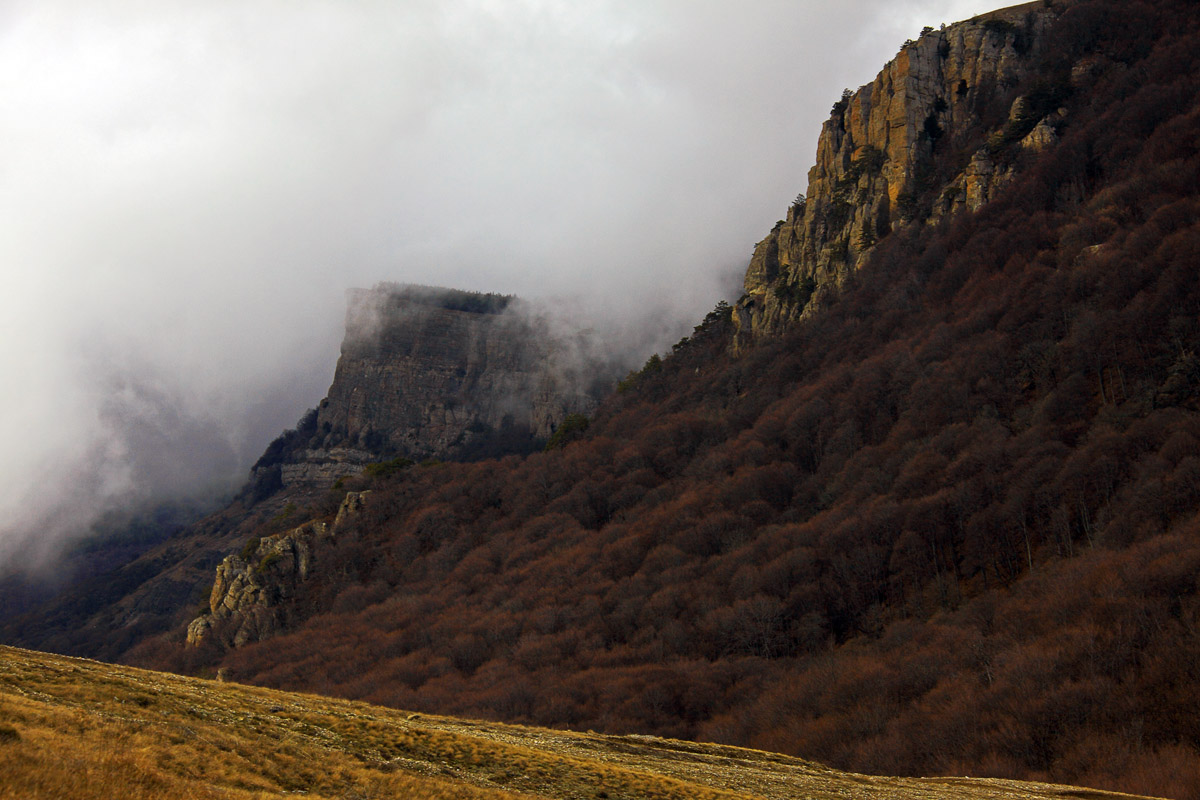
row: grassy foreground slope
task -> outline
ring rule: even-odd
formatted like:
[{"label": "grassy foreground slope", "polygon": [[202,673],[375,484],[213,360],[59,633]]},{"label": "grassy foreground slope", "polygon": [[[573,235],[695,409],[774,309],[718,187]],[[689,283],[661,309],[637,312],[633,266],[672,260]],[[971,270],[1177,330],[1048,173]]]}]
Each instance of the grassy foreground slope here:
[{"label": "grassy foreground slope", "polygon": [[804,760],[757,751],[647,737],[572,733],[414,714],[353,702],[190,678],[0,646],[0,798],[255,798],[300,794],[310,798],[752,798],[1115,798],[1123,795],[1050,785],[997,780],[888,778],[842,773]]}]

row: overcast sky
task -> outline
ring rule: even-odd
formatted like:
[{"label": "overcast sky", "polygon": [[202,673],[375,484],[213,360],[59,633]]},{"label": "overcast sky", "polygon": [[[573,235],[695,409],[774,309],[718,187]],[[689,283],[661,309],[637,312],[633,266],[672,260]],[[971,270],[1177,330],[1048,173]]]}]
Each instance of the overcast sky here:
[{"label": "overcast sky", "polygon": [[426,0],[242,0],[230,1],[10,0],[0,6],[0,264],[0,561],[28,558],[29,531],[45,543],[85,524],[97,510],[238,480],[268,441],[320,400],[330,381],[340,341],[345,289],[393,279],[539,297],[572,296],[638,332],[645,356],[673,341],[662,320],[692,325],[721,298],[733,298],[752,249],[806,184],[820,126],[842,89],[867,82],[921,26],[954,22],[997,6],[972,0],[742,0]]}]

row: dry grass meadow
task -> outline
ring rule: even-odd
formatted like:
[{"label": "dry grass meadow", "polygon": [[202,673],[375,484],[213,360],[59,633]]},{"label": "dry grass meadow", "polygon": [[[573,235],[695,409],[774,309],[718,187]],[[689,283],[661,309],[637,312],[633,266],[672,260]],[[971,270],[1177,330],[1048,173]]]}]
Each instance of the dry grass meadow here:
[{"label": "dry grass meadow", "polygon": [[758,751],[637,736],[615,736],[538,729],[423,715],[321,697],[190,678],[0,646],[0,798],[98,800],[303,797],[308,798],[606,798],[610,800],[734,798],[859,798],[866,800],[914,798],[1067,798],[1099,800],[1123,795],[1051,785],[964,778],[886,778],[838,772],[808,761]]}]

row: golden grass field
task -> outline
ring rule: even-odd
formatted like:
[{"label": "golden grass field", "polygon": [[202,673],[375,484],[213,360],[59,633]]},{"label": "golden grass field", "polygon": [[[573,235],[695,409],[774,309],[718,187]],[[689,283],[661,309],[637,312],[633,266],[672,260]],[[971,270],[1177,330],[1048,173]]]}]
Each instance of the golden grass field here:
[{"label": "golden grass field", "polygon": [[843,773],[803,760],[759,751],[638,736],[616,736],[549,730],[414,714],[347,701],[184,677],[0,646],[0,798],[45,798],[147,800],[293,797],[362,800],[374,798],[606,798],[610,800],[736,798],[859,798],[870,800],[921,798],[1074,798],[1080,800],[1130,796],[1044,784],[965,778],[888,778]]}]

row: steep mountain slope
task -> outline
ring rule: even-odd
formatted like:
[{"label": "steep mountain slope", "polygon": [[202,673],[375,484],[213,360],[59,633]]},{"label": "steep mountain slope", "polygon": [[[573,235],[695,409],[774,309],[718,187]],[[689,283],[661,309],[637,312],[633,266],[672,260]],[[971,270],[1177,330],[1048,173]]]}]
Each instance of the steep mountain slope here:
[{"label": "steep mountain slope", "polygon": [[338,478],[356,474],[369,464],[396,458],[468,460],[540,449],[567,415],[592,411],[615,377],[616,369],[587,331],[567,330],[546,311],[514,297],[404,284],[381,284],[370,290],[357,289],[348,291],[345,335],[334,378],[326,397],[292,430],[272,443],[251,471],[252,497],[257,500],[279,493],[293,501],[304,495],[323,492]]},{"label": "steep mountain slope", "polygon": [[[653,358],[600,407],[582,437],[558,451],[502,461],[405,469],[347,480],[342,490],[373,490],[362,510],[321,552],[322,567],[285,600],[293,630],[232,649],[174,639],[147,642],[132,656],[143,663],[227,669],[240,680],[327,692],[399,706],[604,730],[632,730],[769,747],[865,772],[1031,776],[1178,797],[1200,797],[1200,733],[1196,721],[1200,667],[1200,361],[1200,21],[1194,3],[1085,1],[1033,5],[923,35],[872,84],[837,105],[818,152],[842,155],[774,234],[777,263],[764,271],[770,236],[747,274],[748,297],[717,309],[666,359]],[[943,52],[948,64],[926,84],[921,66],[901,121],[921,124],[897,151],[878,145],[846,198],[844,226],[830,225],[828,207],[874,133],[854,133],[887,84]],[[850,238],[886,199],[900,207],[860,250]],[[923,89],[968,80],[966,108]],[[981,151],[993,176],[981,190]],[[994,65],[967,68],[968,52]]]},{"label": "steep mountain slope", "polygon": [[[1049,800],[1082,796],[1073,787],[980,780],[875,778],[836,772],[820,765],[764,752],[640,737],[569,733],[410,714],[367,705],[186,678],[0,647],[0,798],[156,798],[272,797],[298,794],[315,798],[650,798],[751,800],[755,798],[977,798],[981,800]],[[1087,791],[1095,800],[1130,796]]]},{"label": "steep mountain slope", "polygon": [[0,616],[0,640],[4,642],[62,653],[114,660],[146,638],[187,622],[206,598],[214,570],[231,550],[241,547],[248,537],[285,526],[293,510],[270,499],[253,505],[244,498],[186,525],[155,523],[147,526],[147,539],[134,549],[120,546],[135,527],[122,528],[116,536],[102,534],[85,541],[82,555],[61,560],[54,575],[13,575],[2,582],[14,591],[4,598],[6,614]]},{"label": "steep mountain slope", "polygon": [[329,491],[336,480],[369,469],[386,471],[409,459],[472,459],[539,449],[569,415],[591,410],[618,374],[611,355],[602,355],[593,336],[553,317],[549,311],[513,297],[411,285],[381,284],[373,289],[349,291],[346,338],[328,397],[269,445],[236,499],[207,517],[197,508],[164,507],[103,526],[61,559],[51,574],[25,574],[0,567],[0,641],[63,653],[113,659],[144,638],[194,618],[196,608],[207,604],[214,569],[249,540],[292,529],[314,515],[333,514],[344,498]]},{"label": "steep mountain slope", "polygon": [[[756,249],[739,302],[719,305],[673,353],[628,376],[561,450],[472,464],[385,464],[289,500],[279,492],[256,504],[253,491],[194,534],[172,540],[133,565],[139,591],[108,603],[82,628],[64,622],[53,641],[185,672],[224,669],[238,680],[329,693],[400,707],[607,731],[636,731],[761,747],[868,772],[1041,778],[1181,798],[1200,794],[1200,341],[1200,15],[1192,1],[1034,3],[921,35],[871,83],[835,104],[805,197]],[[322,435],[315,417],[281,439],[278,452],[300,452]],[[340,525],[334,517],[348,493],[370,491],[365,503]],[[214,619],[188,644],[186,625],[200,603]],[[178,625],[168,637],[145,638],[168,618]],[[247,619],[262,615],[271,622],[241,637]],[[213,597],[240,611],[218,619]],[[210,593],[219,563],[231,566]]]},{"label": "steep mountain slope", "polygon": [[332,386],[313,416],[297,427],[304,434],[276,448],[256,464],[253,477],[260,490],[326,489],[336,478],[357,473],[370,463],[397,457],[419,460],[430,458],[460,460],[538,450],[568,414],[590,412],[614,379],[614,368],[600,354],[591,336],[581,331],[558,331],[546,311],[513,297],[409,285],[382,284],[371,290],[351,290],[348,294],[346,333]]},{"label": "steep mountain slope", "polygon": [[937,220],[963,210],[979,210],[1012,176],[1023,151],[1040,150],[1057,141],[1059,131],[1070,122],[1059,104],[1072,92],[1071,77],[1058,66],[1046,70],[1046,54],[1059,44],[1051,28],[1061,9],[1052,3],[1035,2],[1004,9],[936,31],[929,29],[908,42],[872,83],[842,95],[822,129],[816,163],[809,172],[807,195],[799,195],[786,216],[756,248],[746,276],[746,295],[735,309],[740,343],[755,334],[779,332],[787,323],[818,307],[823,294],[834,290],[867,261],[876,242],[903,225]]}]

